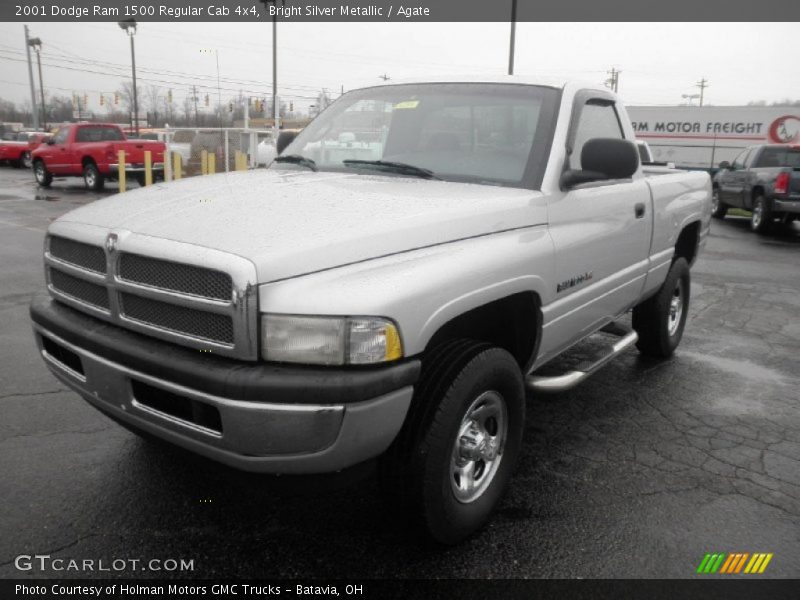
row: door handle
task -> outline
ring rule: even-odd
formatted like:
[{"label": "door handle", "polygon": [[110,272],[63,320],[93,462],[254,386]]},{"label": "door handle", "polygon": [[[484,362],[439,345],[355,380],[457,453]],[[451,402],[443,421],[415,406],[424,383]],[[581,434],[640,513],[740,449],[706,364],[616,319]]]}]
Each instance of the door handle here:
[{"label": "door handle", "polygon": [[635,208],[635,216],[638,220],[638,218],[643,218],[645,214],[645,204],[643,203],[637,203],[634,208]]}]

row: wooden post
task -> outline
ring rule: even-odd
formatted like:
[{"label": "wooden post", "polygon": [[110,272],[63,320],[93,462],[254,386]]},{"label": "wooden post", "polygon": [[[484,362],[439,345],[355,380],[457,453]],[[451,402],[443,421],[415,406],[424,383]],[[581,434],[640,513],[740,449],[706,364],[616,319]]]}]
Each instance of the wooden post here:
[{"label": "wooden post", "polygon": [[149,186],[153,183],[152,160],[152,152],[148,150],[144,152],[145,176],[145,186]]},{"label": "wooden post", "polygon": [[172,174],[174,180],[180,180],[182,177],[182,158],[179,152],[172,152],[173,165]]},{"label": "wooden post", "polygon": [[208,175],[208,160],[209,156],[207,150],[201,150],[201,175]]},{"label": "wooden post", "polygon": [[207,157],[207,174],[216,174],[216,153],[209,153]]},{"label": "wooden post", "polygon": [[172,180],[172,166],[171,159],[169,151],[165,150],[163,154],[163,163],[164,181],[168,182]]},{"label": "wooden post", "polygon": [[119,192],[121,193],[126,191],[126,174],[125,170],[126,166],[125,150],[118,150],[118,172]]}]

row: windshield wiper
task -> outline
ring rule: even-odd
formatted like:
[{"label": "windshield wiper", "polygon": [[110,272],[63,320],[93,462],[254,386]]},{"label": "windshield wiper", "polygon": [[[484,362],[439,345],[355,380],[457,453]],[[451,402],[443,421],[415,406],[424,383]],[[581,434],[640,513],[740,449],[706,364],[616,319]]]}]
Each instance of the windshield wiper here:
[{"label": "windshield wiper", "polygon": [[428,179],[439,179],[431,170],[406,163],[390,161],[374,160],[347,159],[342,161],[344,165],[357,167],[361,166],[365,166],[369,167],[373,166],[378,168]]},{"label": "windshield wiper", "polygon": [[300,165],[308,168],[316,172],[318,169],[314,160],[298,154],[292,154],[288,155],[283,155],[277,156],[274,160],[274,162],[283,162]]}]

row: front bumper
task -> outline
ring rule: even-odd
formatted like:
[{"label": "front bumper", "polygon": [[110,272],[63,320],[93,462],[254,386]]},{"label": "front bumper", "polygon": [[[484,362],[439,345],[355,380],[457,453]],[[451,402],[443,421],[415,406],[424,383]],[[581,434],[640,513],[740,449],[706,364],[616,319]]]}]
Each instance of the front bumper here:
[{"label": "front bumper", "polygon": [[243,362],[199,353],[103,323],[43,296],[38,295],[30,306],[37,346],[51,372],[95,407],[116,420],[233,467],[249,471],[269,473],[319,473],[337,471],[379,455],[393,442],[405,418],[419,371],[418,360],[378,369],[316,369]]}]

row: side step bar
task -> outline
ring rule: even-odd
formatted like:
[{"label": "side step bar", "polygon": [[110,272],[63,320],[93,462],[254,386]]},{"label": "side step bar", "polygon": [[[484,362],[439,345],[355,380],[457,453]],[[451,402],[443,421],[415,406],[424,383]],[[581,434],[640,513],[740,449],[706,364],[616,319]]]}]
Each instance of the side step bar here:
[{"label": "side step bar", "polygon": [[553,376],[546,376],[528,375],[525,380],[526,386],[529,390],[541,393],[556,393],[569,390],[585,380],[593,373],[636,343],[639,335],[634,331],[617,323],[610,323],[599,331],[619,336],[619,340],[608,346],[607,351],[593,362],[581,365],[576,369],[561,375]]}]

